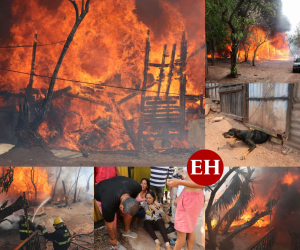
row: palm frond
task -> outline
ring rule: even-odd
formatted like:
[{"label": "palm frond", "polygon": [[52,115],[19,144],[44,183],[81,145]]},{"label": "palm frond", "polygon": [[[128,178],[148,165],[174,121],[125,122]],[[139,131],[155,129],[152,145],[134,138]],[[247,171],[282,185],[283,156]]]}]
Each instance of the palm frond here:
[{"label": "palm frond", "polygon": [[212,210],[219,210],[226,209],[230,206],[231,206],[234,201],[237,197],[241,190],[242,186],[242,182],[239,175],[241,171],[237,170],[235,174],[232,178],[228,187],[214,204],[213,203]]}]

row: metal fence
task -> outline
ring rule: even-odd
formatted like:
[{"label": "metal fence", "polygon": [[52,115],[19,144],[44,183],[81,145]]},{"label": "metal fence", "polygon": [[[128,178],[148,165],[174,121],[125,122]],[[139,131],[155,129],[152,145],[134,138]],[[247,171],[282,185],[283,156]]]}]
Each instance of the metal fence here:
[{"label": "metal fence", "polygon": [[248,89],[247,101],[248,111],[248,125],[253,128],[262,130],[268,133],[277,135],[278,134],[285,136],[288,135],[290,115],[291,111],[292,91],[292,84],[278,83],[271,84],[255,83],[250,83]]},{"label": "metal fence", "polygon": [[273,228],[264,236],[249,247],[245,250],[271,250],[275,242],[276,232],[275,228]]},{"label": "metal fence", "polygon": [[14,249],[16,250],[39,250],[41,249],[40,244],[39,238],[38,231],[37,231],[33,233],[28,237],[30,238],[25,239],[19,246]]}]

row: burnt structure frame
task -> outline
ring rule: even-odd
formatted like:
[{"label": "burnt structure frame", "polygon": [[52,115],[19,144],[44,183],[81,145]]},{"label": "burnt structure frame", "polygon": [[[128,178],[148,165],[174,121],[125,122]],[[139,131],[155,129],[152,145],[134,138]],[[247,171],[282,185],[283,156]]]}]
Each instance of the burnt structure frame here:
[{"label": "burnt structure frame", "polygon": [[[146,40],[144,66],[144,76],[142,88],[140,111],[140,117],[138,131],[138,144],[142,147],[144,141],[150,138],[166,140],[177,137],[182,139],[185,135],[186,115],[186,100],[199,100],[200,104],[199,113],[203,113],[203,95],[186,95],[186,87],[187,79],[185,71],[186,71],[187,59],[187,42],[184,31],[182,36],[179,60],[175,60],[176,48],[176,44],[173,44],[170,63],[165,63],[165,59],[170,55],[167,55],[167,44],[164,45],[161,64],[150,62],[150,54],[151,48],[150,44],[149,31],[148,32],[148,36]],[[158,87],[156,96],[146,96],[146,92],[147,88],[154,86],[155,82],[147,86],[148,73],[149,67],[160,67],[160,72],[157,81]],[[179,66],[179,69],[176,71],[179,76],[180,88],[179,96],[170,96],[169,90],[174,76],[175,66]],[[164,97],[160,97],[161,85],[164,80],[165,75],[164,71],[167,66],[169,69],[167,84],[167,89]],[[157,126],[160,131],[155,134],[144,134],[146,127],[151,126]],[[170,133],[169,129],[163,126],[176,125],[174,126],[179,129],[174,133]],[[175,105],[179,102],[179,106]]]}]

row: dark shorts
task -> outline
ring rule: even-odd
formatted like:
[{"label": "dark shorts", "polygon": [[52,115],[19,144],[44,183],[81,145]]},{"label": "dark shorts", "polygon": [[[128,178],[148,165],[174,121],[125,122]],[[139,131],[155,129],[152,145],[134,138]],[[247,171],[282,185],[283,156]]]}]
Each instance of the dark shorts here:
[{"label": "dark shorts", "polygon": [[143,219],[145,216],[145,210],[142,208],[141,207],[135,216],[139,219]]}]

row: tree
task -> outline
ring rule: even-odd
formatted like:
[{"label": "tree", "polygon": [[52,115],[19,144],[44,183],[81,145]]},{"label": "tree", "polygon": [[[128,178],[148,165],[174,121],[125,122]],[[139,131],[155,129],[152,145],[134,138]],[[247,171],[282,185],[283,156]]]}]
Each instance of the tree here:
[{"label": "tree", "polygon": [[2,167],[2,176],[0,178],[0,194],[4,192],[7,193],[13,181],[14,171],[14,167]]},{"label": "tree", "polygon": [[59,167],[59,172],[56,172],[56,178],[54,186],[52,192],[52,201],[55,197],[56,189],[57,184],[61,174],[62,167]]},{"label": "tree", "polygon": [[248,26],[255,23],[255,18],[251,15],[255,12],[262,16],[267,16],[270,12],[274,12],[275,4],[271,2],[266,1],[252,0],[221,0],[216,2],[216,3],[220,9],[222,18],[222,20],[227,26],[229,30],[230,34],[229,38],[231,43],[231,64],[230,68],[232,77],[237,77],[237,56],[239,48],[240,43]]},{"label": "tree", "polygon": [[80,167],[77,173],[77,176],[75,173],[75,184],[74,197],[73,201],[74,203],[77,202],[77,189],[78,181],[81,175],[80,176],[81,167]]},{"label": "tree", "polygon": [[[253,217],[249,220],[235,229],[234,231],[228,234],[228,230],[234,221],[240,218],[247,208],[254,194],[254,188],[252,184],[255,182],[255,178],[251,177],[256,168],[247,167],[247,171],[233,167],[222,179],[219,185],[212,191],[206,211],[206,221],[209,237],[206,247],[206,249],[216,249],[217,246],[221,250],[231,249],[233,245],[231,241],[236,235],[253,225],[261,218],[272,213],[272,208],[276,205],[277,201],[273,199],[272,201],[269,200],[265,206],[263,212],[255,211]],[[230,179],[230,184],[216,202],[213,205],[214,198],[216,193],[230,175],[235,172],[234,176]],[[216,217],[219,212],[224,210],[227,211],[223,217],[218,220],[213,229],[211,223],[213,217]],[[216,238],[221,228],[223,227],[222,234],[227,236],[218,244]]]},{"label": "tree", "polygon": [[248,58],[250,47],[251,49],[251,44],[250,39],[249,39],[253,31],[254,26],[253,25],[249,25],[246,29],[244,33],[244,35],[241,41],[244,49],[244,62],[248,62]]},{"label": "tree", "polygon": [[258,26],[257,28],[256,26],[254,33],[252,35],[254,43],[254,47],[255,47],[253,56],[252,61],[252,66],[255,66],[255,60],[257,52],[260,46],[266,42],[270,33],[271,30],[269,29],[265,32],[259,32]]},{"label": "tree", "polygon": [[53,96],[53,92],[57,76],[61,65],[69,47],[77,30],[77,29],[89,10],[89,4],[90,0],[87,0],[84,5],[84,0],[82,0],[81,14],[79,14],[78,4],[77,6],[76,0],[69,0],[74,7],[76,14],[76,20],[74,25],[65,43],[62,51],[53,73],[50,81],[48,90],[43,100],[32,103],[34,104],[29,104],[27,96],[25,94],[24,103],[19,103],[19,114],[18,123],[16,127],[16,136],[18,140],[17,145],[18,146],[29,148],[34,147],[38,147],[47,148],[47,145],[38,131],[39,126],[44,122],[48,114]]},{"label": "tree", "polygon": [[[11,215],[15,212],[21,209],[28,208],[29,206],[28,202],[24,198],[23,196],[20,196],[16,201],[9,206],[7,206],[8,202],[8,199],[6,199],[1,203],[0,210],[0,223],[1,223],[6,220],[5,218]],[[14,167],[2,167],[2,175],[0,178],[0,194],[4,192],[7,193],[13,181],[14,171]]]},{"label": "tree", "polygon": [[299,22],[295,29],[290,35],[289,33],[288,41],[291,54],[295,57],[294,58],[299,56],[300,44],[300,24]]},{"label": "tree", "polygon": [[35,173],[34,169],[36,168],[32,167],[31,166],[30,175],[30,176],[26,174],[24,170],[23,169],[22,167],[21,169],[24,173],[30,180],[34,188],[35,192],[35,201],[37,198],[37,193],[38,193],[36,184],[38,183],[38,168],[35,175]]},{"label": "tree", "polygon": [[216,3],[216,0],[209,0],[205,1],[205,31],[207,47],[211,55],[212,59],[212,66],[214,66],[215,62],[215,57],[216,49],[218,48],[222,49],[226,47],[228,38],[227,26],[226,25],[222,20],[222,14],[219,7]]}]

